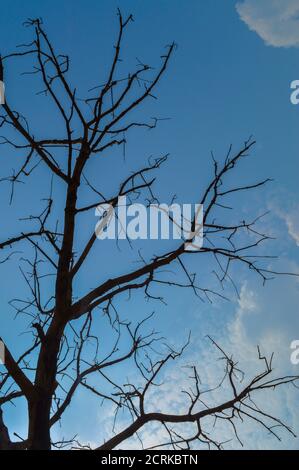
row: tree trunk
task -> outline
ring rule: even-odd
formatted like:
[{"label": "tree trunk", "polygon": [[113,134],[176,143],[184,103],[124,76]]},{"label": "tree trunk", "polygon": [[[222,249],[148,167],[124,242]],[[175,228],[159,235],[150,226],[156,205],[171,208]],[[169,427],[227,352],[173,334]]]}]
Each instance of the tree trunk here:
[{"label": "tree trunk", "polygon": [[42,340],[41,348],[38,361],[35,382],[35,395],[29,403],[29,450],[51,450],[50,427],[50,415],[51,411],[52,397],[57,385],[56,379],[57,367],[57,360],[62,336],[64,329],[64,324],[58,322],[54,319],[46,335]]},{"label": "tree trunk", "polygon": [[0,406],[0,450],[10,450],[12,446],[11,447],[11,443],[9,435],[8,430],[5,424],[4,425],[2,410]]}]

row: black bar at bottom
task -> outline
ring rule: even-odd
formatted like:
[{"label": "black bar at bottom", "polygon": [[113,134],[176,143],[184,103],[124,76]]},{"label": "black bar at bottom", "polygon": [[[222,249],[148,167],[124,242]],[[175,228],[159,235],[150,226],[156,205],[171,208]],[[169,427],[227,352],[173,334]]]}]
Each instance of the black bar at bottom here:
[{"label": "black bar at bottom", "polygon": [[119,451],[92,451],[79,450],[75,451],[54,451],[50,452],[36,451],[29,452],[24,451],[14,452],[7,451],[1,456],[13,460],[17,459],[21,462],[38,460],[39,464],[46,463],[52,464],[64,462],[87,465],[108,467],[115,465],[119,465],[125,468],[138,468],[144,465],[152,466],[163,465],[171,466],[182,465],[194,466],[209,463],[226,463],[230,464],[257,463],[276,463],[284,464],[288,462],[293,463],[299,458],[299,454],[298,450],[290,451],[190,451]]}]

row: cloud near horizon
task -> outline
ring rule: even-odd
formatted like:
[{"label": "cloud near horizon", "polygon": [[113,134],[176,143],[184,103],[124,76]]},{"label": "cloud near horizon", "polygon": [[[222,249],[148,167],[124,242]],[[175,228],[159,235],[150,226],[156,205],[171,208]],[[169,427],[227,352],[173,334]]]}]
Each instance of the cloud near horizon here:
[{"label": "cloud near horizon", "polygon": [[241,19],[246,23],[250,30],[255,31],[264,41],[268,45],[276,47],[299,47],[299,0],[244,0],[236,3],[236,9]]},{"label": "cloud near horizon", "polygon": [[[274,365],[276,375],[280,376],[294,373],[294,367],[290,364],[287,333],[269,325],[265,327],[260,326],[260,320],[265,314],[264,306],[265,302],[273,313],[277,299],[268,297],[262,290],[257,292],[248,282],[244,282],[240,290],[240,295],[235,304],[235,313],[225,328],[218,333],[217,341],[226,352],[238,361],[238,367],[246,372],[245,383],[264,369],[264,363],[258,360],[257,344],[261,346],[261,351],[269,358],[272,352],[276,351]],[[190,369],[185,366],[197,365],[200,375],[202,389],[212,389],[211,393],[204,395],[206,405],[213,406],[231,397],[231,390],[225,381],[224,386],[218,389],[217,386],[224,373],[223,361],[219,360],[219,353],[209,340],[202,337],[203,332],[199,330],[193,332],[194,336],[189,353],[184,356],[169,367],[159,380],[160,386],[151,388],[148,398],[148,411],[158,411],[172,413],[186,413],[186,396],[181,390],[190,390]],[[243,425],[239,422],[237,426],[238,433],[245,449],[298,449],[298,439],[292,437],[281,428],[278,433],[282,441],[278,441],[274,436],[267,433],[252,420],[247,419]],[[283,387],[274,393],[269,393],[266,399],[262,396],[255,397],[256,404],[265,411],[280,418],[294,429],[298,429],[299,411],[294,405],[296,401],[296,391],[294,387]],[[243,448],[234,434],[233,429],[225,422],[217,421],[217,427],[214,419],[208,419],[202,424],[208,432],[213,433],[213,437],[216,441],[225,442],[224,448],[234,450]],[[169,436],[166,430],[156,423],[151,423],[140,430],[139,435],[146,449],[159,443],[169,442]],[[137,436],[132,436],[126,443],[126,449],[140,449],[140,442]],[[174,427],[177,432],[185,435],[194,432],[192,425],[185,424]],[[248,319],[258,325],[257,331],[252,332],[248,325]],[[107,436],[111,434],[111,414],[108,414],[107,425]],[[125,421],[120,420],[118,431],[122,430],[126,426]],[[194,448],[205,448],[197,443]]]}]

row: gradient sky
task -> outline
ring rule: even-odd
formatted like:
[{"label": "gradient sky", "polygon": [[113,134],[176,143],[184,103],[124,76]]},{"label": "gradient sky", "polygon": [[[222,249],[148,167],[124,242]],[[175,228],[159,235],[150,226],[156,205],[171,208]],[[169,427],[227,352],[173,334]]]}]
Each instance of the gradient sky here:
[{"label": "gradient sky", "polygon": [[[17,44],[29,42],[32,32],[21,24],[28,18],[42,17],[49,35],[58,49],[72,56],[71,81],[81,94],[102,81],[108,66],[117,29],[116,8],[120,6],[124,14],[133,13],[134,20],[125,39],[124,68],[136,64],[136,56],[148,63],[158,64],[165,45],[175,40],[178,46],[170,66],[157,91],[158,101],[146,102],[141,115],[172,119],[162,121],[154,132],[134,132],[128,142],[125,162],[120,149],[98,167],[89,169],[92,181],[110,196],[123,175],[138,167],[151,155],[159,156],[170,152],[170,162],[160,171],[158,188],[161,199],[166,202],[176,193],[180,202],[195,202],[212,171],[210,155],[211,149],[220,160],[232,142],[235,150],[252,134],[257,142],[251,158],[244,162],[237,175],[247,182],[270,177],[275,180],[268,187],[237,200],[238,219],[271,210],[261,226],[277,238],[266,249],[266,254],[275,253],[278,257],[276,268],[299,273],[299,255],[298,119],[299,107],[290,103],[290,83],[299,78],[298,1],[254,0],[209,0],[129,0],[116,2],[112,0],[62,0],[26,1],[17,0],[1,4],[0,25],[0,52],[4,55],[13,50]],[[290,363],[290,341],[299,338],[298,304],[299,284],[295,278],[279,278],[263,286],[245,271],[238,268],[234,273],[240,292],[239,298],[228,288],[229,302],[201,303],[188,291],[177,290],[165,291],[166,306],[145,304],[141,294],[129,303],[123,299],[119,302],[122,314],[133,321],[155,310],[157,315],[155,323],[172,344],[182,343],[192,329],[192,341],[186,360],[203,362],[206,368],[211,358],[211,369],[203,371],[212,381],[219,371],[205,337],[209,333],[241,361],[247,371],[254,370],[255,345],[260,343],[267,352],[275,351],[278,372],[298,374],[299,367]],[[52,137],[59,132],[59,123],[42,97],[33,95],[42,88],[35,76],[20,76],[20,71],[31,70],[27,59],[15,64],[12,60],[6,67],[6,91],[9,103],[30,118],[35,136]],[[39,212],[42,197],[47,197],[50,185],[46,170],[41,168],[30,184],[17,186],[14,202],[9,206],[9,186],[5,182],[0,185],[2,239],[27,227],[18,217]],[[16,254],[8,264],[0,265],[1,285],[1,334],[13,350],[21,351],[29,335],[30,321],[14,318],[14,311],[7,305],[10,298],[27,296]],[[97,402],[80,391],[75,398],[73,407],[77,413],[68,412],[63,422],[67,438],[76,433],[86,442],[98,443],[109,428],[110,411],[98,407]],[[120,251],[110,253],[111,243],[107,242],[104,249],[99,242],[76,286],[77,295],[86,291],[109,272],[120,273],[137,257],[123,244]],[[277,392],[276,398],[269,397],[269,407],[286,419],[299,434],[298,396],[291,390]],[[299,441],[281,432],[284,440],[280,443],[249,424],[243,431],[247,448],[299,448]],[[7,421],[22,436],[25,428],[25,411],[9,405],[6,410]],[[0,147],[1,178],[11,172],[17,157],[16,153]],[[83,219],[77,238],[78,246],[84,241],[95,223],[94,213]],[[146,254],[152,249],[158,251],[162,245],[136,245],[135,250],[141,246]],[[191,267],[205,274],[210,266],[199,266],[195,260]],[[63,194],[59,184],[53,183],[57,201]],[[177,385],[176,372],[169,370],[168,379]],[[180,399],[172,395],[173,407],[180,407]],[[153,436],[144,434],[145,439],[152,443]],[[61,436],[58,427],[54,435]],[[100,423],[105,418],[105,429]]]}]

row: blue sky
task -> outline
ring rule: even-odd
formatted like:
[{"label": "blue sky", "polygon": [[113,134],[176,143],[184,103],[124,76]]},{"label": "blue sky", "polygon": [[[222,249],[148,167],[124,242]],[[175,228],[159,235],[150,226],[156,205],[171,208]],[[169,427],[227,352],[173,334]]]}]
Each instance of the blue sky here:
[{"label": "blue sky", "polygon": [[[236,150],[251,134],[257,142],[251,158],[243,163],[237,175],[247,182],[270,177],[275,180],[266,188],[235,202],[238,217],[271,211],[261,226],[277,238],[266,248],[266,252],[278,255],[278,269],[299,272],[298,112],[299,108],[290,103],[290,83],[299,78],[298,1],[254,0],[237,1],[169,0],[128,0],[120,2],[99,0],[71,1],[16,1],[2,5],[0,20],[0,53],[5,54],[13,50],[17,44],[29,42],[32,32],[21,24],[28,18],[42,17],[56,48],[72,56],[71,81],[81,94],[102,81],[105,76],[117,30],[116,9],[119,5],[124,13],[133,13],[134,20],[125,39],[124,70],[135,65],[137,57],[149,63],[158,64],[165,45],[174,40],[178,46],[169,68],[157,91],[158,100],[147,101],[141,115],[172,119],[161,121],[153,132],[135,132],[128,141],[125,162],[119,149],[97,167],[90,168],[90,177],[108,196],[117,189],[119,181],[132,169],[138,168],[151,155],[159,156],[169,152],[171,157],[166,166],[161,169],[156,187],[161,199],[167,202],[175,193],[181,202],[195,202],[212,172],[210,153],[212,149],[218,158],[223,158],[231,142]],[[157,317],[153,322],[173,345],[183,341],[192,329],[192,341],[186,360],[208,363],[214,356],[204,338],[207,333],[216,338],[244,364],[244,369],[252,370],[256,343],[260,344],[269,352],[275,350],[278,372],[298,374],[299,366],[290,365],[290,342],[299,337],[298,305],[299,285],[295,278],[278,278],[264,287],[245,271],[237,268],[234,273],[240,292],[239,300],[228,286],[229,302],[201,303],[187,291],[165,290],[166,306],[146,304],[139,293],[130,303],[121,298],[119,307],[125,317],[135,321],[155,309]],[[27,59],[15,64],[12,60],[6,67],[6,90],[9,101],[29,118],[36,136],[51,137],[60,132],[60,123],[55,117],[51,107],[46,107],[44,99],[33,94],[42,88],[35,76],[20,76],[20,72],[31,68]],[[9,206],[9,187],[5,182],[0,185],[2,224],[2,237],[13,235],[26,227],[26,222],[20,222],[19,217],[39,211],[42,198],[48,195],[50,181],[45,168],[38,168],[36,177],[30,184],[17,186],[13,204]],[[19,269],[19,258],[16,254],[8,264],[0,265],[1,281],[1,334],[16,351],[20,351],[30,336],[30,320],[14,319],[14,311],[7,305],[10,299],[27,295]],[[124,243],[119,253],[108,241],[104,247],[99,242],[76,285],[78,295],[89,289],[111,272],[118,274],[136,259],[136,251],[140,246],[146,254],[164,246],[137,244],[132,252]],[[82,410],[80,419],[69,411],[63,422],[67,435],[78,433],[85,442],[100,442],[104,432],[100,421],[104,418],[108,433],[110,413],[106,408],[100,409],[96,400],[79,391],[75,398],[73,409]],[[277,394],[277,398],[269,399],[269,405],[299,431],[298,397],[291,390]],[[248,448],[299,448],[298,440],[285,435],[281,444],[248,425],[244,431]],[[26,423],[24,408],[8,406],[6,410],[8,423],[20,434],[24,434]],[[17,159],[17,154],[1,147],[1,178],[11,171]],[[82,221],[76,240],[79,248],[95,223],[94,214],[89,214]],[[59,183],[53,182],[59,211],[64,191]],[[208,277],[209,266],[192,261],[192,268]],[[212,364],[209,374],[209,380],[214,380],[219,370]],[[169,381],[178,382],[175,372],[170,370],[168,374]],[[180,407],[180,398],[173,397],[174,406]],[[128,372],[121,368],[116,374],[124,375]],[[60,437],[62,432],[57,427],[54,434]],[[99,312],[99,326],[105,329]],[[21,246],[26,256],[28,252],[27,246]]]}]

